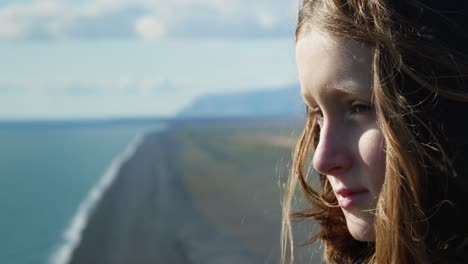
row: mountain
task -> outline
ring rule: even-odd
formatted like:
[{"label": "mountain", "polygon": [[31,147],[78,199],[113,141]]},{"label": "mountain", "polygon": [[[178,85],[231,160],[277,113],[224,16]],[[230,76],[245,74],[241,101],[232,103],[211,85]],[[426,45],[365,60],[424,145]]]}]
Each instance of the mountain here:
[{"label": "mountain", "polygon": [[178,113],[178,117],[229,117],[234,116],[238,117],[247,116],[299,116],[304,115],[305,108],[300,96],[300,89],[298,84],[273,89],[245,92],[222,94],[214,94],[201,96],[195,99],[193,103]]}]

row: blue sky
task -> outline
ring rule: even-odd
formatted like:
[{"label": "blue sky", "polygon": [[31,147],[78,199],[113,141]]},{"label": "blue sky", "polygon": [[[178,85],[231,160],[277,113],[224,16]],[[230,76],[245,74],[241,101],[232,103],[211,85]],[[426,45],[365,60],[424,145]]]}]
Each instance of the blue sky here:
[{"label": "blue sky", "polygon": [[160,116],[172,116],[201,94],[264,89],[272,89],[298,82],[294,62],[294,41],[293,37],[298,1],[292,0],[98,0],[91,1],[81,0],[66,1],[61,0],[0,0],[0,56],[2,60],[0,67],[0,119],[61,119]]}]

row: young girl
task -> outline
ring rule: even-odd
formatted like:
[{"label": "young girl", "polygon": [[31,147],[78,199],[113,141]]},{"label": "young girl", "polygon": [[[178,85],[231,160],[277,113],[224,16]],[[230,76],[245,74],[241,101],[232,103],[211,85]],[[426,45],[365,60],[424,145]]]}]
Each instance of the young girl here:
[{"label": "young girl", "polygon": [[[296,56],[302,95],[307,107],[308,119],[295,151],[293,167],[283,201],[282,262],[294,262],[294,247],[291,218],[314,220],[320,226],[307,242],[322,241],[325,262],[333,263],[468,263],[468,16],[467,1],[367,0],[305,0],[300,11],[296,35]],[[310,205],[299,213],[290,208],[297,185]],[[319,184],[313,184],[313,177],[319,177]],[[310,165],[315,172],[309,173]]]}]

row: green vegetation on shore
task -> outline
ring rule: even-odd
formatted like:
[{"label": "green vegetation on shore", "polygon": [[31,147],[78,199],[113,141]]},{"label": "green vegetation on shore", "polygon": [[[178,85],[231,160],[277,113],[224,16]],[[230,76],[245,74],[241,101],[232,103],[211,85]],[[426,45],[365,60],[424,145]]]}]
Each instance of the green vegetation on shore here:
[{"label": "green vegetation on shore", "polygon": [[173,135],[181,143],[180,158],[180,167],[182,175],[196,207],[214,224],[216,228],[233,236],[246,245],[255,254],[276,263],[279,255],[279,245],[281,218],[281,183],[285,182],[289,168],[291,153],[295,139],[291,134],[292,128],[263,126],[236,128],[215,126],[202,127],[176,129]]}]

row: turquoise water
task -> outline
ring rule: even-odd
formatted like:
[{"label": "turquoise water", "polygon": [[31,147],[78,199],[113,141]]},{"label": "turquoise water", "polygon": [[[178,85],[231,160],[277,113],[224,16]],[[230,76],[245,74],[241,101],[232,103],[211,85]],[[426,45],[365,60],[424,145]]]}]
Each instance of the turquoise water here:
[{"label": "turquoise water", "polygon": [[125,150],[132,140],[142,132],[160,130],[164,126],[160,123],[151,123],[110,124],[74,125],[35,125],[19,127],[0,127],[0,264],[29,264],[48,263],[50,256],[63,241],[63,233],[67,228],[80,203],[86,196],[88,192],[104,174],[114,158]]}]

